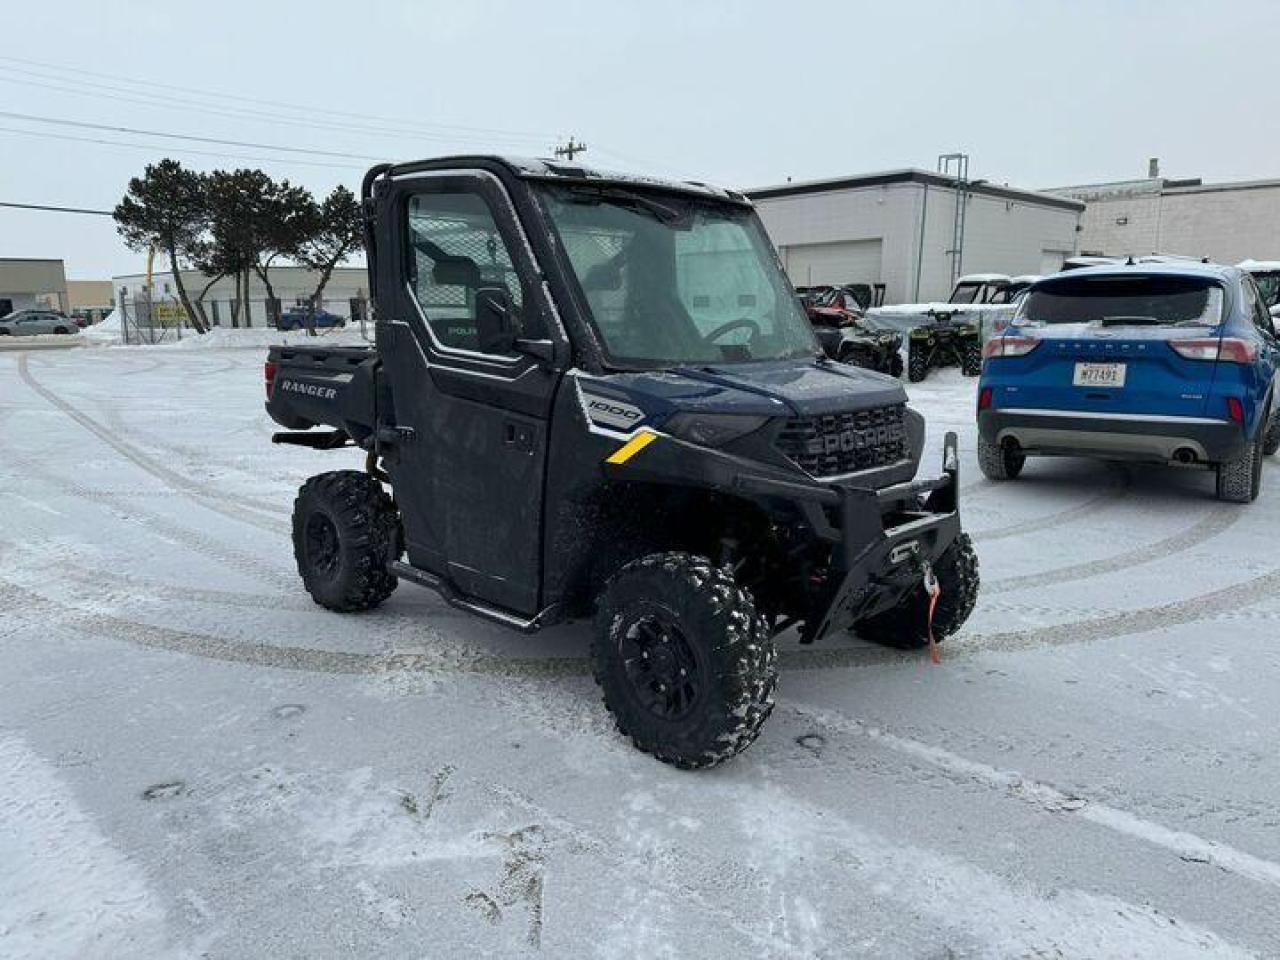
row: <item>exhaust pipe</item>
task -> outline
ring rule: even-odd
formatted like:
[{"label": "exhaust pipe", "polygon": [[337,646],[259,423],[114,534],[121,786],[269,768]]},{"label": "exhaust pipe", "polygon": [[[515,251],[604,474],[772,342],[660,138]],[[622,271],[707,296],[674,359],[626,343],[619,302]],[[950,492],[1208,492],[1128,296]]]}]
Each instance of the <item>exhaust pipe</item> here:
[{"label": "exhaust pipe", "polygon": [[1174,452],[1173,458],[1176,463],[1184,465],[1194,464],[1198,460],[1196,452],[1188,447],[1181,447]]}]

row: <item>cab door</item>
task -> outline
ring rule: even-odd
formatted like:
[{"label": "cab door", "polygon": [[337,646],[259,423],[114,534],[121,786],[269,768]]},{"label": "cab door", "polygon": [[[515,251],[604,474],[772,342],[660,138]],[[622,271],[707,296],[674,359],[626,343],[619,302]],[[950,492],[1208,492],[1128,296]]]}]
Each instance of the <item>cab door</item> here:
[{"label": "cab door", "polygon": [[444,577],[462,592],[518,614],[531,615],[539,609],[545,472],[551,403],[562,372],[551,362],[485,336],[483,303],[502,290],[513,338],[546,342],[554,322],[540,274],[504,186],[492,173],[478,171],[442,172],[391,181],[379,196],[379,234],[375,271],[379,306],[378,341],[394,409],[379,415],[404,429],[387,464],[404,521],[408,558],[413,565]]}]

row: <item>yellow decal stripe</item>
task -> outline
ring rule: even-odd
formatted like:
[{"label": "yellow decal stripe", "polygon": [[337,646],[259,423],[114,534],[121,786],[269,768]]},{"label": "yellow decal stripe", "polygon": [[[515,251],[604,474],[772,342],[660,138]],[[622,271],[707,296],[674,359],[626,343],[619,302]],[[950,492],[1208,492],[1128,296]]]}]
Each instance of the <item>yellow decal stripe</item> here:
[{"label": "yellow decal stripe", "polygon": [[653,441],[657,439],[657,434],[649,431],[642,431],[608,457],[605,462],[617,465],[624,464]]}]

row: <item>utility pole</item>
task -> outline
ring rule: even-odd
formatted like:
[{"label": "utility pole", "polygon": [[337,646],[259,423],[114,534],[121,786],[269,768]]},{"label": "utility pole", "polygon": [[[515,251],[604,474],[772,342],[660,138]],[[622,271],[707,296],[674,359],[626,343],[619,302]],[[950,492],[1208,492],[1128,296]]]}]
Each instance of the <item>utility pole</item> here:
[{"label": "utility pole", "polygon": [[572,163],[576,154],[581,152],[585,152],[587,148],[586,144],[578,142],[571,136],[566,144],[562,145],[558,145],[553,148],[554,154],[557,158],[565,158]]}]

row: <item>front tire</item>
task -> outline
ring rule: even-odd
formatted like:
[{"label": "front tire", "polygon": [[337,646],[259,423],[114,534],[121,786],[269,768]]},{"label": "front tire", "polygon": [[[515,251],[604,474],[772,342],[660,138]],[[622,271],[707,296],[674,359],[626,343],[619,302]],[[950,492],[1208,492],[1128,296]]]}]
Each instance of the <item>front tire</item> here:
[{"label": "front tire", "polygon": [[1261,483],[1261,475],[1264,445],[1260,438],[1249,445],[1246,452],[1236,459],[1218,464],[1216,470],[1216,496],[1220,501],[1244,504],[1253,502],[1259,494]]},{"label": "front tire", "polygon": [[365,611],[383,602],[395,590],[398,580],[388,569],[388,564],[402,553],[402,532],[398,511],[379,483],[367,474],[354,471],[337,471],[313,476],[300,489],[293,508],[293,542],[298,571],[309,594],[317,604],[339,612]]},{"label": "front tire", "polygon": [[972,377],[981,375],[982,365],[982,349],[981,344],[975,341],[964,344],[962,351],[961,366],[963,375]]},{"label": "front tire", "polygon": [[1264,436],[1262,453],[1266,456],[1274,455],[1280,448],[1280,409],[1273,412],[1268,424],[1268,428]]},{"label": "front tire", "polygon": [[1026,456],[1018,451],[1017,446],[1011,443],[1005,444],[994,444],[987,441],[980,436],[978,442],[978,458],[980,470],[987,479],[997,482],[1015,480],[1021,473],[1026,463]]},{"label": "front tire", "polygon": [[[941,590],[933,620],[934,639],[940,641],[957,632],[971,614],[976,604],[980,586],[978,559],[969,535],[961,533],[952,543],[933,566]],[[900,649],[917,649],[928,644],[929,630],[928,610],[929,598],[922,583],[913,588],[892,608],[855,624],[854,630],[860,637],[871,642]]]},{"label": "front tire", "polygon": [[776,652],[767,620],[756,611],[752,598],[725,569],[714,567],[708,559],[683,553],[662,553],[646,556],[623,567],[606,584],[598,604],[595,635],[591,652],[594,676],[618,728],[639,749],[684,770],[710,767],[736,756],[755,740],[773,708],[777,676]]},{"label": "front tire", "polygon": [[929,369],[928,359],[922,351],[911,350],[909,353],[907,367],[909,382],[922,382],[927,376]]}]

